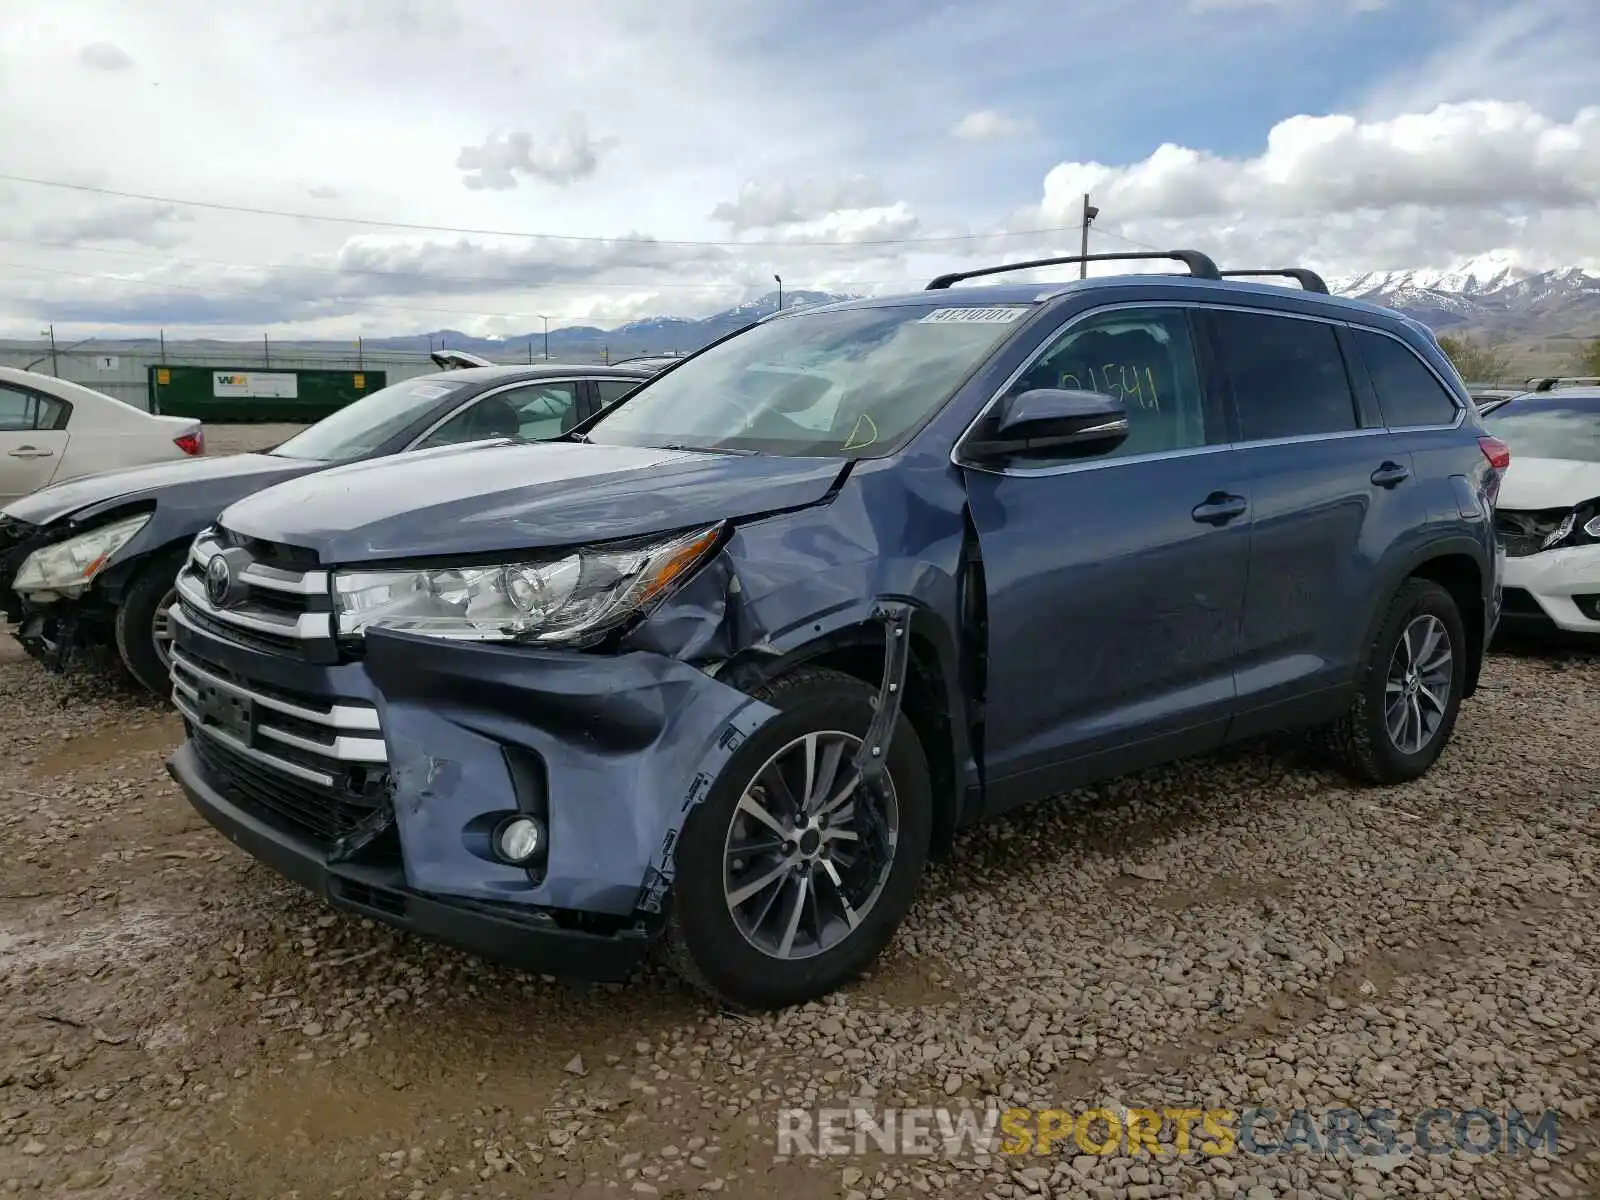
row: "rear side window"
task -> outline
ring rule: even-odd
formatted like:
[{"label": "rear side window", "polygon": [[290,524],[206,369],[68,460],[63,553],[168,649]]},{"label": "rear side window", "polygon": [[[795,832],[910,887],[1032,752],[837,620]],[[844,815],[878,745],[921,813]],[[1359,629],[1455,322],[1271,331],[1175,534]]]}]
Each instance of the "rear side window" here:
[{"label": "rear side window", "polygon": [[1455,421],[1458,409],[1451,395],[1416,353],[1396,339],[1367,330],[1352,329],[1354,340],[1377,395],[1386,424],[1391,427],[1449,425]]},{"label": "rear side window", "polygon": [[0,432],[26,432],[52,430],[64,427],[64,418],[68,410],[66,405],[31,392],[0,385]]},{"label": "rear side window", "polygon": [[643,381],[631,379],[596,379],[595,384],[600,408],[606,407],[637,389]]},{"label": "rear side window", "polygon": [[1326,322],[1219,309],[1213,313],[1220,357],[1231,379],[1243,442],[1352,431],[1358,428],[1356,403],[1334,327]]}]

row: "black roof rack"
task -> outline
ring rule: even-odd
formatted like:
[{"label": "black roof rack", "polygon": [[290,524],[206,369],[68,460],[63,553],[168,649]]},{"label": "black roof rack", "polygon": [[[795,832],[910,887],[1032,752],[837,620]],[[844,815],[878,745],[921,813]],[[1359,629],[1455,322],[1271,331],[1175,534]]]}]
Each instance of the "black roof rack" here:
[{"label": "black roof rack", "polygon": [[1223,278],[1242,277],[1285,277],[1297,281],[1305,291],[1330,295],[1330,290],[1320,275],[1306,268],[1293,267],[1277,269],[1250,269],[1228,270],[1220,272]]},{"label": "black roof rack", "polygon": [[1049,266],[1109,261],[1152,260],[1171,260],[1183,262],[1192,277],[1214,280],[1222,277],[1215,263],[1209,256],[1195,250],[1173,250],[1168,251],[1108,253],[1049,258],[950,273],[936,277],[926,285],[925,290],[943,290],[960,281],[972,278]]}]

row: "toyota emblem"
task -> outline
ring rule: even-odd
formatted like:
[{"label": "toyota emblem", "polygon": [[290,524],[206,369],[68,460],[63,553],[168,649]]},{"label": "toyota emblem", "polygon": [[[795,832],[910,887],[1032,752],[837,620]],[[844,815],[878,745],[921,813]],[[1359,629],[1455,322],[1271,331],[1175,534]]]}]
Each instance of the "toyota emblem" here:
[{"label": "toyota emblem", "polygon": [[205,574],[205,588],[207,597],[214,606],[221,607],[227,602],[233,584],[231,567],[224,554],[219,553],[212,556],[207,563]]}]

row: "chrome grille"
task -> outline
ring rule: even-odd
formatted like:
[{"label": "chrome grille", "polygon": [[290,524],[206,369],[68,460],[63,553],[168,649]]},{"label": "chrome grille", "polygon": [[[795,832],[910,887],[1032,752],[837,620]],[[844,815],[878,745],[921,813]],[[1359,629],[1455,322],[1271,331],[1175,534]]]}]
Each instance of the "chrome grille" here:
[{"label": "chrome grille", "polygon": [[[338,658],[328,570],[318,568],[296,569],[267,561],[272,548],[231,544],[220,530],[210,530],[197,537],[176,580],[177,596],[186,616],[208,632],[248,645],[280,652],[287,651],[312,661],[331,662]],[[214,589],[207,576],[218,559],[226,563],[226,588]],[[293,559],[288,551],[275,557]]]},{"label": "chrome grille", "polygon": [[1571,513],[1570,509],[1560,509],[1525,511],[1498,509],[1495,515],[1495,528],[1498,540],[1504,548],[1508,557],[1525,557],[1538,553],[1545,548],[1545,542],[1560,530]]},{"label": "chrome grille", "polygon": [[185,720],[201,759],[235,797],[278,824],[287,823],[330,847],[386,814],[388,791],[387,755],[377,709],[369,703],[344,699],[329,701],[250,681],[175,644],[172,663],[173,703]]}]

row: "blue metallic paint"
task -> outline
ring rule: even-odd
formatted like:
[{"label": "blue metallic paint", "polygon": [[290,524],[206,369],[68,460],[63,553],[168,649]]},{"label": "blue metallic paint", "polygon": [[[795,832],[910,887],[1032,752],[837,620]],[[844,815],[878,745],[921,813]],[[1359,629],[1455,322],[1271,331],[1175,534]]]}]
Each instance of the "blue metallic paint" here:
[{"label": "blue metallic paint", "polygon": [[[1137,276],[1050,288],[1008,286],[896,298],[888,304],[1042,301],[1010,338],[894,456],[843,463],[563,444],[484,450],[426,465],[397,462],[343,469],[254,495],[223,514],[232,530],[312,548],[331,565],[554,547],[730,519],[733,527],[711,562],[605,654],[447,643],[385,632],[368,634],[364,659],[323,668],[242,647],[179,622],[177,641],[255,680],[378,704],[390,749],[407,882],[419,892],[626,916],[654,911],[671,880],[671,843],[698,794],[773,711],[747,694],[759,680],[815,656],[883,644],[873,615],[885,600],[908,604],[917,662],[940,687],[949,744],[926,746],[952,784],[944,803],[956,823],[1090,779],[1218,744],[1306,701],[1316,711],[1345,699],[1363,647],[1400,579],[1437,554],[1492,572],[1490,523],[1460,516],[1451,473],[1482,485],[1485,460],[1462,431],[1244,447],[1032,477],[953,466],[952,450],[1006,382],[1070,318],[1108,303],[1242,303],[1380,327],[1409,343],[1460,388],[1434,343],[1401,317],[1363,304],[1258,285]],[[543,880],[487,858],[464,831],[484,814],[518,806],[504,748],[533,752],[545,764],[551,855]],[[1390,493],[1363,483],[1369,471],[1400,452],[1431,482]],[[1247,497],[1247,513],[1220,528],[1196,522],[1190,510],[1217,489]]]}]

